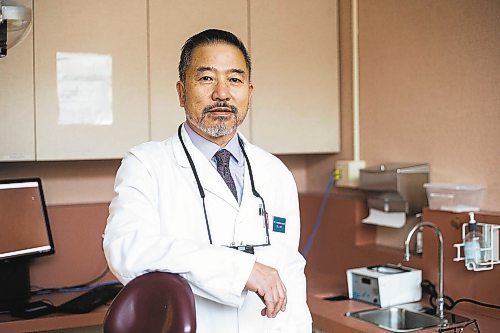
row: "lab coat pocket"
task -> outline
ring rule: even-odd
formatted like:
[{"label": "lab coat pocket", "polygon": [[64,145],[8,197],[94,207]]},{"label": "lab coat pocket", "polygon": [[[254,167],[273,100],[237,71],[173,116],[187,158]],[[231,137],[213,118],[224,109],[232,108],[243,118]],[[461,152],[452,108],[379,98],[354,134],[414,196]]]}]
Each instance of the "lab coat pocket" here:
[{"label": "lab coat pocket", "polygon": [[275,268],[280,269],[286,261],[287,252],[286,249],[286,240],[287,236],[286,229],[286,217],[282,217],[277,215],[269,214],[268,217],[268,227],[270,246],[262,247],[256,250],[257,260],[262,263]]}]

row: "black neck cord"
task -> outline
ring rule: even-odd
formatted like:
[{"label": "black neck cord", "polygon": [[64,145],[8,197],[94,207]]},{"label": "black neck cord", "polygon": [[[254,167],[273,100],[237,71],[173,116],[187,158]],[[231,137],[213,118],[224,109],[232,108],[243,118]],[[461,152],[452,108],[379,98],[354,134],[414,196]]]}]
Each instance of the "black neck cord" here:
[{"label": "black neck cord", "polygon": [[184,151],[187,157],[192,170],[199,190],[200,196],[202,200],[203,207],[207,230],[209,240],[210,244],[212,244],[212,240],[211,233],[209,225],[208,220],[205,203],[205,194],[197,173],[196,170],[195,166],[182,138],[181,132],[182,124],[178,126],[178,136],[179,138]]},{"label": "black neck cord", "polygon": [[[182,138],[181,131],[183,123],[178,126],[178,136],[191,168],[195,178],[203,205],[204,215],[210,244],[212,244],[212,240],[211,233],[206,210],[205,201],[205,194],[198,175],[193,161],[191,156],[188,151]],[[263,209],[262,214],[266,214],[265,205],[263,198],[260,195],[255,188],[255,187],[251,165],[245,150],[244,147],[244,143],[242,139],[238,136],[238,141],[247,164],[250,178],[252,192],[254,196],[260,199],[262,203]],[[269,234],[267,222],[267,217],[264,215],[266,223],[266,235],[268,241],[269,239]]]},{"label": "black neck cord", "polygon": [[[267,211],[265,207],[265,203],[263,199],[259,193],[257,191],[255,187],[252,169],[250,164],[249,159],[244,148],[244,143],[242,139],[238,135],[238,140],[244,156],[247,163],[251,185],[253,195],[261,200],[263,210],[262,214],[267,214]],[[269,232],[267,216],[264,216],[265,223],[266,237],[266,241],[269,242]]]}]

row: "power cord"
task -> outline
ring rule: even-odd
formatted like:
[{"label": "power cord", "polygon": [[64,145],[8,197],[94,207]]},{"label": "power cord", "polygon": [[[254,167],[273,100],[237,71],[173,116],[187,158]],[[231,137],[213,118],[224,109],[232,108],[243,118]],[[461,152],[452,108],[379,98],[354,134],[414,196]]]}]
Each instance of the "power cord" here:
[{"label": "power cord", "polygon": [[[108,266],[105,267],[107,268],[96,277],[90,280],[80,284],[71,286],[59,287],[42,288],[35,290],[31,291],[31,296],[39,295],[43,295],[58,292],[72,292],[85,291],[94,287],[92,284],[99,280],[107,274],[109,270]],[[119,281],[113,281],[109,282],[106,282],[98,285],[113,284],[117,284]]]},{"label": "power cord", "polygon": [[[498,305],[486,303],[471,299],[467,298],[457,299],[459,300],[455,301],[450,297],[446,295],[443,295],[444,301],[444,308],[447,310],[452,310],[458,303],[466,302],[481,306],[486,307],[497,309],[500,309],[500,306]],[[436,306],[435,302],[437,298],[437,292],[434,284],[428,280],[423,280],[421,284],[422,289],[424,293],[429,294],[429,303],[435,310]]]}]

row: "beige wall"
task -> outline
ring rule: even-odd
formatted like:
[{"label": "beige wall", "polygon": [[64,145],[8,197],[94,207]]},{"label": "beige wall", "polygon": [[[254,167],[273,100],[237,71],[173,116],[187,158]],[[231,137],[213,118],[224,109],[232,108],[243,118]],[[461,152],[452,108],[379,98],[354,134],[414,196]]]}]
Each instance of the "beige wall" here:
[{"label": "beige wall", "polygon": [[409,162],[430,162],[432,171],[431,181],[478,183],[488,186],[483,208],[490,210],[500,210],[500,129],[500,2],[496,0],[469,1],[465,0],[402,1],[396,0],[361,0],[360,5],[360,103],[361,155],[369,163],[404,161]]},{"label": "beige wall", "polygon": [[[432,168],[431,181],[482,183],[488,187],[482,208],[500,212],[500,173],[496,169],[500,164],[500,129],[500,60],[500,2],[493,0],[424,0],[420,1],[380,0],[359,0],[360,39],[360,100],[361,156],[369,165],[391,161],[414,162],[429,162]],[[98,202],[108,201],[112,196],[113,178],[120,161],[89,161],[82,162],[0,163],[0,177],[25,176],[41,176],[46,184],[47,200],[53,204]],[[339,0],[340,56],[341,153],[334,155],[289,155],[280,157],[293,170],[300,192],[323,192],[337,159],[352,159],[351,66],[351,11],[350,0]]]},{"label": "beige wall", "polygon": [[0,163],[0,179],[31,177],[40,177],[42,180],[44,191],[46,201],[48,205],[61,205],[81,203],[96,203],[109,202],[114,195],[113,191],[114,177],[120,164],[119,160],[106,160],[102,161],[41,162],[6,162]]},{"label": "beige wall", "polygon": [[[500,101],[500,2],[495,0],[428,0],[416,1],[384,0],[359,0],[360,90],[361,157],[370,165],[386,162],[427,162],[431,164],[431,181],[475,183],[488,186],[483,202],[483,209],[495,211],[500,210]],[[352,158],[352,125],[350,68],[351,64],[350,17],[350,0],[341,0],[340,5],[342,154],[341,158]],[[307,161],[307,190],[322,191],[338,156],[308,156]]]}]

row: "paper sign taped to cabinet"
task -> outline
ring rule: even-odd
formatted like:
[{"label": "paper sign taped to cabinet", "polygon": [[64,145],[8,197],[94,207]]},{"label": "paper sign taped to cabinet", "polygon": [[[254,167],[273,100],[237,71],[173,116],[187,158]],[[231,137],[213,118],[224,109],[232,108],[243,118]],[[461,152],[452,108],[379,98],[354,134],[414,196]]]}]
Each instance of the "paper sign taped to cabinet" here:
[{"label": "paper sign taped to cabinet", "polygon": [[57,88],[59,107],[59,116],[58,123],[61,125],[69,125],[73,124],[84,125],[109,125],[113,123],[112,102],[112,55],[87,53],[79,53],[57,52],[56,56],[57,62]]}]

